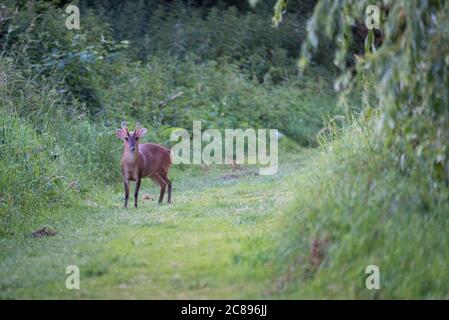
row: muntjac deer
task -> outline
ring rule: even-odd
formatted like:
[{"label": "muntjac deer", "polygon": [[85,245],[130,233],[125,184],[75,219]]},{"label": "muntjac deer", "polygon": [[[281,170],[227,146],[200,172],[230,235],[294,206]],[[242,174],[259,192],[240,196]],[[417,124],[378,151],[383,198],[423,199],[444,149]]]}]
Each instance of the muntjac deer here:
[{"label": "muntjac deer", "polygon": [[121,163],[125,194],[125,208],[128,204],[130,185],[130,181],[136,181],[136,186],[134,194],[134,207],[137,207],[138,195],[142,178],[150,177],[156,184],[160,186],[160,192],[159,203],[162,203],[166,188],[168,188],[168,203],[171,203],[172,182],[168,179],[168,174],[171,164],[171,150],[161,145],[151,143],[139,144],[140,138],[146,134],[147,129],[142,127],[138,122],[134,131],[129,132],[125,121],[123,121],[120,129],[116,129],[116,134],[124,143],[124,150],[122,156]]}]

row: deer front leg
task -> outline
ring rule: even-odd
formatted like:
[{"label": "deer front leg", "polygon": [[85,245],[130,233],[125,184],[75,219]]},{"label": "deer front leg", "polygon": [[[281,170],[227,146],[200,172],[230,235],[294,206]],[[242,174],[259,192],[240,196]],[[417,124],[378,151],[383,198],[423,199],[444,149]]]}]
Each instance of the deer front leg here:
[{"label": "deer front leg", "polygon": [[125,202],[124,207],[126,208],[128,207],[129,191],[129,181],[125,179],[124,178],[124,182],[125,198]]},{"label": "deer front leg", "polygon": [[134,207],[136,208],[139,206],[137,205],[138,199],[138,194],[141,184],[141,179],[139,178],[136,183],[136,185],[134,195]]},{"label": "deer front leg", "polygon": [[162,203],[165,192],[166,187],[165,184],[161,184],[160,187],[160,191],[159,204],[161,204]]}]

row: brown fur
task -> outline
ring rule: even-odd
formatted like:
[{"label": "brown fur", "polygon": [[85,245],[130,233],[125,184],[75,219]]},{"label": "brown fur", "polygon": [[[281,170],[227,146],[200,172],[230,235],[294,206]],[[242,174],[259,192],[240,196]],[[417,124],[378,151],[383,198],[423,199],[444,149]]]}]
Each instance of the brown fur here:
[{"label": "brown fur", "polygon": [[171,197],[172,183],[168,178],[168,174],[171,164],[171,150],[163,146],[153,143],[139,144],[140,138],[146,133],[147,129],[141,128],[138,122],[135,131],[129,133],[125,123],[122,123],[122,129],[117,129],[116,134],[124,143],[124,149],[121,162],[125,193],[125,207],[127,207],[129,197],[130,181],[136,181],[136,186],[134,196],[134,206],[137,207],[138,194],[140,187],[142,178],[149,178],[158,185],[160,186],[160,192],[159,203],[162,203],[166,188],[168,189],[168,203],[171,203]]}]

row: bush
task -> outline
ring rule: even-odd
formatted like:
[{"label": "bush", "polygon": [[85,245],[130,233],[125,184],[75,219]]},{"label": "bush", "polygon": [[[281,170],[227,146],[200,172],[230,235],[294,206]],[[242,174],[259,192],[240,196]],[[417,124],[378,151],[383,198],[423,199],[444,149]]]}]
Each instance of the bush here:
[{"label": "bush", "polygon": [[[413,299],[417,298],[438,299],[447,297],[449,241],[448,227],[449,193],[446,187],[429,191],[428,185],[432,183],[432,177],[415,172],[410,175],[404,175],[394,168],[395,156],[383,148],[380,137],[374,134],[370,126],[354,124],[352,128],[346,129],[339,139],[325,144],[321,152],[301,170],[298,180],[298,197],[286,212],[281,226],[279,254],[283,286],[282,296],[299,298],[382,299]],[[365,286],[365,268],[369,265],[377,265],[380,269],[380,290],[367,290]]]},{"label": "bush", "polygon": [[[246,128],[250,127],[269,128],[276,128],[302,145],[316,145],[316,135],[322,127],[323,119],[337,115],[341,110],[337,108],[334,95],[326,77],[314,77],[310,76],[277,86],[268,82],[262,85],[249,79],[243,75],[237,66],[231,65],[219,66],[213,60],[200,64],[192,62],[196,59],[181,60],[154,56],[146,63],[123,64],[115,69],[115,74],[109,79],[105,79],[105,83],[99,83],[96,91],[101,93],[99,97],[104,118],[118,120],[126,118],[134,118],[155,129],[165,126],[191,128],[193,120],[201,120],[204,128]],[[169,102],[169,98],[180,92],[184,93],[178,98]],[[316,96],[318,89],[323,95]],[[115,90],[107,90],[112,86]]]},{"label": "bush", "polygon": [[297,71],[295,65],[295,60],[299,52],[301,43],[305,36],[305,21],[311,10],[310,5],[306,11],[297,14],[292,12],[285,18],[281,28],[272,28],[271,23],[272,6],[268,5],[259,5],[251,10],[245,9],[239,10],[233,6],[223,6],[223,3],[210,6],[195,5],[193,2],[175,1],[169,3],[149,0],[137,2],[125,1],[118,5],[114,2],[80,2],[86,10],[93,8],[97,12],[102,13],[103,20],[112,26],[114,38],[119,41],[124,40],[130,40],[130,54],[135,59],[146,60],[154,55],[170,56],[179,59],[184,59],[194,55],[198,61],[204,61],[213,60],[220,64],[233,63],[260,82],[274,69],[282,70],[280,77],[273,77],[276,82],[287,79],[286,75],[295,75]]},{"label": "bush", "polygon": [[[318,44],[317,30],[326,30],[326,34],[329,38],[338,39],[335,55],[335,62],[341,70],[339,87],[348,91],[362,83],[366,106],[381,108],[382,112],[378,125],[382,132],[385,145],[394,154],[397,167],[405,174],[412,174],[416,170],[420,170],[422,174],[433,175],[434,183],[428,185],[431,190],[435,184],[449,185],[449,133],[448,120],[449,95],[440,92],[447,92],[449,81],[449,47],[445,45],[449,41],[448,22],[449,3],[442,1],[423,2],[397,1],[381,5],[381,17],[382,37],[377,41],[373,30],[369,31],[364,40],[364,51],[355,58],[356,63],[348,64],[347,60],[352,58],[353,28],[357,21],[364,21],[363,13],[370,1],[343,1],[336,3],[329,0],[322,0],[318,4],[309,23],[309,37],[303,49],[303,66]],[[330,15],[328,7],[333,7]],[[352,21],[348,22],[347,17],[351,17]]]},{"label": "bush", "polygon": [[35,214],[44,208],[71,204],[82,195],[92,190],[98,183],[115,182],[119,176],[119,170],[115,164],[119,162],[119,144],[116,143],[113,129],[101,124],[93,124],[87,119],[74,118],[70,121],[66,109],[67,103],[63,91],[57,89],[63,84],[56,79],[43,77],[37,82],[34,74],[28,70],[23,71],[15,67],[12,59],[5,57],[1,60],[0,67],[4,80],[0,88],[1,115],[0,130],[0,205],[1,233],[5,233],[12,221],[18,221],[28,214]]},{"label": "bush", "polygon": [[0,233],[4,233],[13,216],[18,219],[24,218],[25,210],[35,212],[44,207],[50,207],[67,203],[68,199],[68,194],[71,190],[72,178],[61,172],[54,146],[37,134],[31,125],[25,121],[9,115],[3,108],[0,112],[2,119],[0,139],[1,143],[0,156],[1,161],[0,170],[0,221],[1,228]]}]

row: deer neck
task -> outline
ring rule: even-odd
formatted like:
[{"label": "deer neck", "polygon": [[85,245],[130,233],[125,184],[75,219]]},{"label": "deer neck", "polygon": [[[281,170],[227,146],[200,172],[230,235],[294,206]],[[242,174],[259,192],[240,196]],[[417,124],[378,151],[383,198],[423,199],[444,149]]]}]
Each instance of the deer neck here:
[{"label": "deer neck", "polygon": [[132,152],[128,150],[125,149],[122,156],[122,162],[126,163],[129,166],[137,165],[139,157],[139,153],[138,149],[134,152]]}]

